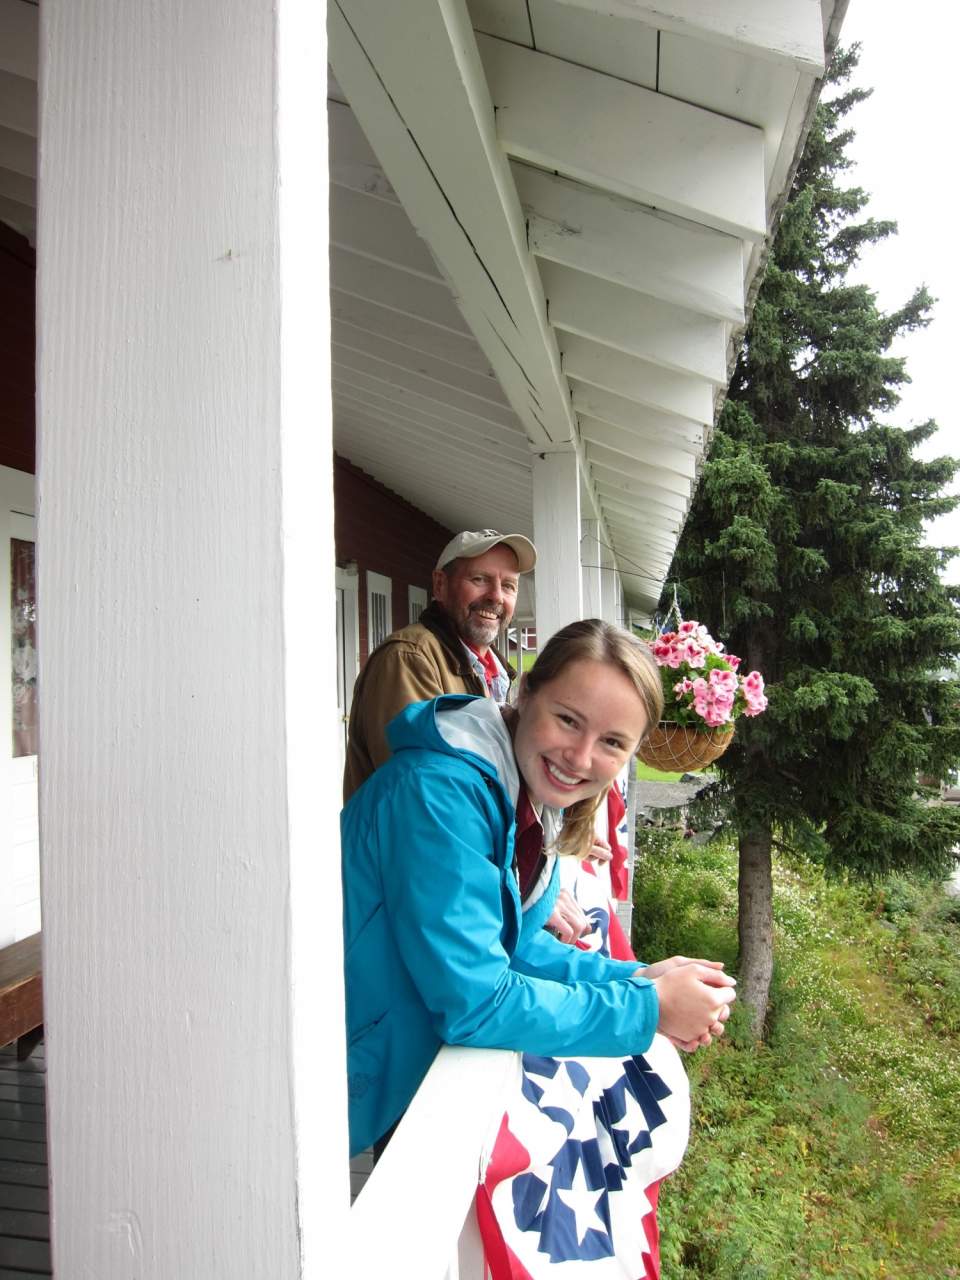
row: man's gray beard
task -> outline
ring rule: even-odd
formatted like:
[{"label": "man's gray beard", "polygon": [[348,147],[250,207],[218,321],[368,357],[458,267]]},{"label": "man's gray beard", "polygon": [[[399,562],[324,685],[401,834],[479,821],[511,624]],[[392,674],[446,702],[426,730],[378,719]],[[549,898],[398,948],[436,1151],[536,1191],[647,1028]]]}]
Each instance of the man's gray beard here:
[{"label": "man's gray beard", "polygon": [[473,614],[468,614],[463,630],[463,638],[474,645],[480,647],[490,647],[496,639],[501,625],[479,621]]}]

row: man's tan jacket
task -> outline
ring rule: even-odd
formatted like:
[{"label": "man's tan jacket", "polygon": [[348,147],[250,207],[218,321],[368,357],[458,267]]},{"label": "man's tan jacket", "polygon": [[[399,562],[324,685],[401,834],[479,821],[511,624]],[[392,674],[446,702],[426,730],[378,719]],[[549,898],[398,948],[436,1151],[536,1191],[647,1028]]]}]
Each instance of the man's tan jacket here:
[{"label": "man's tan jacket", "polygon": [[[343,788],[345,804],[353,793],[391,755],[385,734],[387,724],[407,705],[449,693],[487,695],[486,683],[474,672],[464,647],[446,613],[435,601],[422,614],[418,622],[396,631],[386,638],[368,659],[356,682],[351,709]],[[501,659],[502,664],[512,680],[515,672]]]}]

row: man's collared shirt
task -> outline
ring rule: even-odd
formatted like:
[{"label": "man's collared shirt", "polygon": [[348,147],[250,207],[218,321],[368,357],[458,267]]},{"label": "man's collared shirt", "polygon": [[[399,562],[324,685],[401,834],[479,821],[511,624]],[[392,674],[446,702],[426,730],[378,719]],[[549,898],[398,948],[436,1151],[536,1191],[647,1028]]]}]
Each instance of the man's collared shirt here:
[{"label": "man's collared shirt", "polygon": [[501,705],[506,702],[510,685],[510,678],[491,647],[487,649],[485,654],[482,658],[474,648],[465,641],[461,641],[468,656],[472,669],[484,682],[489,694],[493,701]]}]

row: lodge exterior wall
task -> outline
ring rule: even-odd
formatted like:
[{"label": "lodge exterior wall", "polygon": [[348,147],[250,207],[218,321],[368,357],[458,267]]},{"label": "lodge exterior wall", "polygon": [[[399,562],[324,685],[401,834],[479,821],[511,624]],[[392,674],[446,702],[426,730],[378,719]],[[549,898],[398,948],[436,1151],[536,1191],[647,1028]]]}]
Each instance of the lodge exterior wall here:
[{"label": "lodge exterior wall", "polygon": [[337,564],[341,566],[355,561],[360,571],[359,600],[360,657],[363,663],[368,655],[366,572],[372,571],[390,578],[392,585],[392,626],[397,628],[408,623],[408,586],[423,587],[430,597],[431,575],[439,551],[454,534],[343,457],[335,455],[334,478],[335,538]]}]

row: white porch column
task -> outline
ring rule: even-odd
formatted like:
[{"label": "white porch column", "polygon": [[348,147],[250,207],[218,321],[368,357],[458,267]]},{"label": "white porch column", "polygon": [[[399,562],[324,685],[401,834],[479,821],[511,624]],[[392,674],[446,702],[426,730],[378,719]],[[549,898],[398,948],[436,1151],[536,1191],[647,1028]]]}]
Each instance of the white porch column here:
[{"label": "white porch column", "polygon": [[616,568],[614,554],[609,545],[605,544],[601,547],[601,562],[603,566],[601,577],[601,589],[602,609],[601,616],[607,621],[614,624],[621,624],[621,620],[618,614],[618,590],[620,586],[620,578]]},{"label": "white porch column", "polygon": [[339,930],[332,491],[327,319],[324,8],[285,0],[171,0],[151,7],[106,0],[44,0],[41,16],[39,295],[39,435],[43,924],[53,1251],[57,1280],[279,1280],[347,1273],[333,1258],[348,1205]]},{"label": "white porch column", "polygon": [[582,576],[583,616],[587,618],[602,618],[602,549],[599,534],[600,525],[597,519],[585,518],[582,522],[580,556]]},{"label": "white porch column", "polygon": [[538,555],[535,579],[535,606],[537,642],[540,651],[553,633],[565,625],[584,616],[582,603],[580,541],[580,480],[577,454],[573,449],[536,455],[533,459],[533,493],[534,537]]}]

